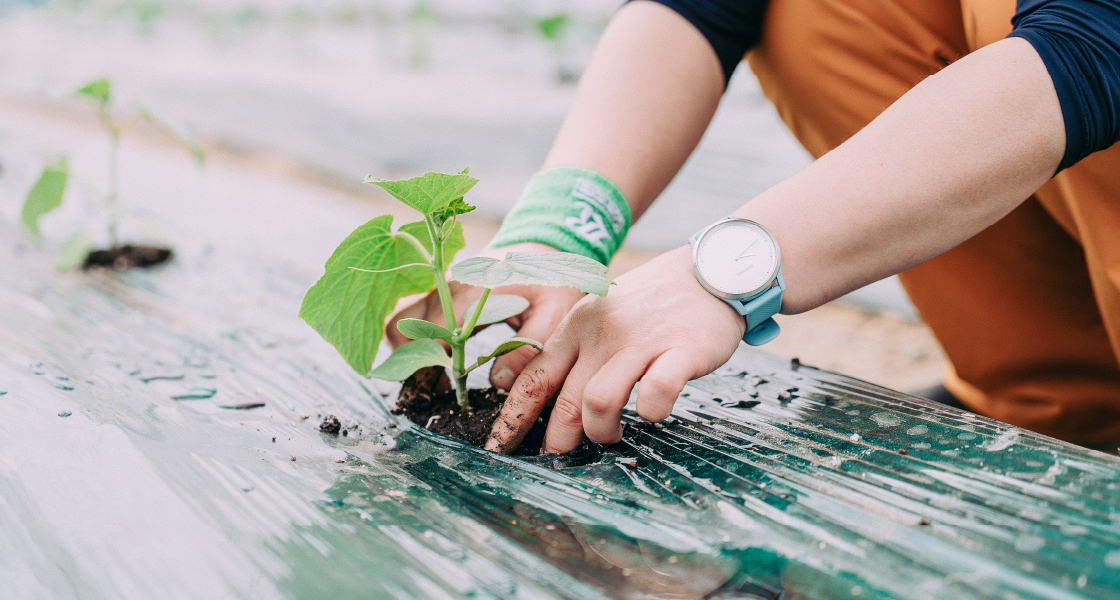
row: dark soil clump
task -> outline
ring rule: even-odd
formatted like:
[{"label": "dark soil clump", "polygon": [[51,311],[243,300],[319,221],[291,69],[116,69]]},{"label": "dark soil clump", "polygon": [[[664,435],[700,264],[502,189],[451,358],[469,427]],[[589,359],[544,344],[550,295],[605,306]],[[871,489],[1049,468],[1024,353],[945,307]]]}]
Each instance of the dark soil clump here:
[{"label": "dark soil clump", "polygon": [[[447,380],[424,370],[406,380],[398,399],[394,414],[403,414],[413,422],[431,432],[444,434],[467,442],[477,447],[483,446],[489,434],[492,424],[496,420],[507,397],[507,392],[494,388],[468,390],[469,399],[472,410],[466,414],[461,412],[454,393]],[[543,444],[547,415],[541,415],[519,447],[512,454],[516,456],[529,456],[539,454]]]},{"label": "dark soil clump", "polygon": [[341,429],[341,424],[338,418],[333,415],[329,415],[324,418],[319,427],[319,430],[323,433],[331,435],[338,435]]},{"label": "dark soil clump", "polygon": [[107,268],[117,270],[132,268],[145,268],[160,264],[172,258],[172,249],[150,246],[124,245],[106,249],[94,250],[90,252],[83,264],[82,268],[86,270],[94,268]]}]

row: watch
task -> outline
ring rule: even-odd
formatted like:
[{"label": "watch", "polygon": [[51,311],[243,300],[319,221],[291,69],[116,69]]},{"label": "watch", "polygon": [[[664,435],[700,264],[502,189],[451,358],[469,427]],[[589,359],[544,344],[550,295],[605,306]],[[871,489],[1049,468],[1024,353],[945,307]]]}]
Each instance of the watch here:
[{"label": "watch", "polygon": [[779,312],[785,284],[782,276],[780,251],[776,240],[766,228],[754,221],[728,216],[698,232],[689,241],[693,251],[693,271],[701,286],[716,297],[726,302],[745,317],[747,325],[743,340],[750,345],[762,345],[774,339],[781,330],[772,317]]}]

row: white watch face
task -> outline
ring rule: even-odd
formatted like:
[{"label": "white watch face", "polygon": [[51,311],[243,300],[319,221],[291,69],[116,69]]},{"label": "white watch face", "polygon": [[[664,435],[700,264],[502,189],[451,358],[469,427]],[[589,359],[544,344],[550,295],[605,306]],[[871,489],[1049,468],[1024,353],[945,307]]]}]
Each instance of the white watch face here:
[{"label": "white watch face", "polygon": [[772,283],[780,264],[779,250],[773,237],[760,224],[744,220],[729,220],[714,225],[701,236],[694,251],[694,268],[702,284],[715,294],[732,299],[749,297],[762,291]]}]

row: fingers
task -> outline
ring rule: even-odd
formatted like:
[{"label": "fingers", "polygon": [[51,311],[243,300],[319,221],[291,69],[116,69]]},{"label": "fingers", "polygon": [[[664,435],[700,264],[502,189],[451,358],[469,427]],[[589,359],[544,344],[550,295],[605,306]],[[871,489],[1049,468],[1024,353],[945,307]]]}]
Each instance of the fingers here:
[{"label": "fingers", "polygon": [[[539,296],[534,299],[535,303],[521,316],[522,322],[516,335],[544,343],[549,339],[572,306],[582,295],[557,290],[556,294]],[[497,359],[490,372],[490,383],[498,388],[509,390],[517,377],[538,352],[530,346],[524,346]]]},{"label": "fingers", "polygon": [[561,453],[575,449],[583,437],[583,393],[587,383],[595,373],[588,360],[576,361],[576,363],[563,383],[563,387],[557,397],[548,421],[542,453]]},{"label": "fingers", "polygon": [[[621,439],[622,431],[620,421],[622,409],[628,401],[634,385],[643,374],[650,363],[649,354],[636,350],[624,350],[613,355],[588,381],[582,392],[582,432],[593,441],[604,444],[616,443]],[[580,444],[580,431],[571,436],[553,439],[551,435],[546,435],[545,447],[560,452],[570,451]]]},{"label": "fingers", "polygon": [[559,331],[541,353],[531,360],[516,380],[484,446],[486,450],[508,453],[516,449],[537,418],[544,406],[560,388],[577,357],[577,347],[573,340]]},{"label": "fingers", "polygon": [[687,352],[677,349],[670,349],[659,356],[649,367],[641,378],[638,387],[636,406],[639,416],[650,421],[661,421],[669,416],[677,398],[689,380],[698,375],[697,370],[690,360]]}]

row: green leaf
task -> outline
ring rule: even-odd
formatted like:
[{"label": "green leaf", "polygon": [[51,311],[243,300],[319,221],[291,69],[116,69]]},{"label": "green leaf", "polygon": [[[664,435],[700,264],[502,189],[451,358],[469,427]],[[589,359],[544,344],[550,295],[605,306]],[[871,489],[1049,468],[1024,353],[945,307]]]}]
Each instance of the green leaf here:
[{"label": "green leaf", "polygon": [[451,342],[452,333],[445,328],[430,322],[424,320],[408,318],[398,321],[397,328],[401,333],[410,339],[414,340],[423,339],[437,339]]},{"label": "green leaf", "polygon": [[[324,274],[305,296],[299,315],[337,349],[347,362],[360,374],[368,375],[382,338],[386,320],[400,297],[430,291],[436,284],[430,268],[426,266],[415,266],[378,273],[367,273],[351,269],[385,270],[402,265],[427,262],[420,252],[400,232],[411,234],[431,253],[432,241],[423,222],[410,223],[401,227],[398,233],[391,232],[392,215],[385,215],[374,219],[356,229],[338,247],[327,262]],[[449,259],[464,246],[461,227],[457,224],[445,245],[445,252]]]},{"label": "green leaf", "polygon": [[104,108],[109,102],[111,95],[111,82],[107,79],[103,78],[91,82],[76,91],[75,95],[87,97],[97,103],[100,107]]},{"label": "green leaf", "polygon": [[403,381],[419,369],[432,366],[442,366],[448,369],[452,364],[452,360],[447,354],[445,349],[435,340],[427,339],[422,339],[407,343],[400,347],[384,362],[371,372],[371,377],[392,381]]},{"label": "green leaf", "polygon": [[64,242],[60,248],[55,261],[55,267],[61,271],[66,271],[75,270],[83,266],[90,252],[94,247],[93,239],[87,232],[78,232],[73,235]]},{"label": "green leaf", "polygon": [[379,186],[396,198],[427,216],[445,211],[458,199],[461,205],[454,209],[466,212],[462,207],[469,206],[460,199],[479,181],[469,176],[465,172],[453,175],[434,172],[429,172],[423,175],[409,179],[394,181],[367,179],[367,183]]},{"label": "green leaf", "polygon": [[54,164],[46,167],[26,197],[22,210],[22,221],[29,234],[37,242],[42,238],[38,223],[39,218],[60,206],[68,178],[68,164],[66,158],[62,157]]},{"label": "green leaf", "polygon": [[137,105],[137,115],[158,129],[167,136],[181,145],[191,152],[197,163],[201,165],[205,163],[205,157],[201,148],[193,138],[186,133],[182,128],[172,124],[171,122],[157,115],[149,108],[142,105]]},{"label": "green leaf", "polygon": [[467,369],[468,372],[483,365],[493,359],[497,357],[512,351],[519,347],[528,345],[538,350],[543,350],[542,344],[532,339],[520,337],[513,337],[503,342],[488,354],[479,357],[475,364]]},{"label": "green leaf", "polygon": [[539,19],[536,23],[538,31],[546,40],[553,41],[557,40],[566,30],[570,23],[570,16],[566,13],[558,13]]},{"label": "green leaf", "polygon": [[453,200],[442,210],[433,215],[437,224],[441,224],[449,219],[475,210],[477,207],[466,203],[461,196]]},{"label": "green leaf", "polygon": [[[475,325],[484,325],[499,322],[520,314],[529,307],[530,301],[520,296],[509,294],[490,294]],[[464,314],[464,320],[468,319],[473,315],[477,305],[477,301],[469,306]]]},{"label": "green leaf", "polygon": [[610,282],[605,276],[607,268],[595,260],[574,254],[562,252],[533,252],[529,253],[508,253],[505,260],[483,257],[476,257],[465,260],[451,267],[451,278],[465,284],[491,288],[512,285],[543,285],[561,287],[574,287],[583,292],[606,296]]}]

